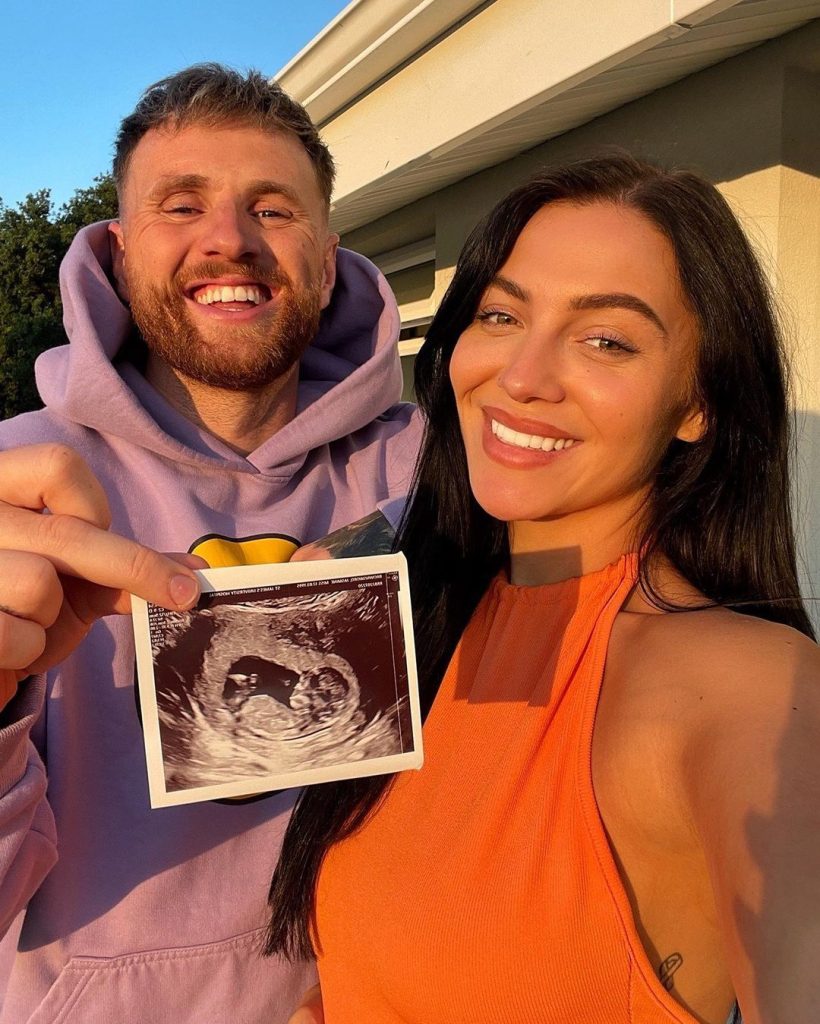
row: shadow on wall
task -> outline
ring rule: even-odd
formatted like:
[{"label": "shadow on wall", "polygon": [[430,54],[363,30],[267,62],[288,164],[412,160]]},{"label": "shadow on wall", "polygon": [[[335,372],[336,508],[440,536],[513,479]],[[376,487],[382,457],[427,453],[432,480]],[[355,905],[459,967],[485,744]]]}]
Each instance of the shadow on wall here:
[{"label": "shadow on wall", "polygon": [[798,566],[801,582],[801,589],[816,631],[820,638],[820,412],[799,412],[796,418],[795,436],[797,451],[794,468],[795,485],[794,516],[798,545]]},{"label": "shadow on wall", "polygon": [[403,379],[402,401],[409,402],[416,402],[413,384],[415,356],[403,356],[401,359],[401,364]]},{"label": "shadow on wall", "polygon": [[[760,809],[749,810],[744,819],[744,833],[751,860],[759,868],[762,885],[749,904],[738,897],[734,902],[733,912],[749,959],[760,966],[753,978],[758,1005],[766,1006],[765,991],[773,974],[761,962],[761,944],[766,936],[785,939],[788,933],[784,908],[795,907],[795,877],[801,879],[801,897],[810,906],[816,906],[818,883],[816,876],[808,873],[808,866],[817,862],[816,833],[807,828],[795,832],[794,823],[806,820],[806,787],[816,785],[816,765],[807,764],[806,730],[811,728],[811,708],[816,707],[815,695],[817,680],[803,671],[795,673],[781,733],[773,748],[755,752],[771,770],[772,786],[760,803]],[[811,987],[816,972],[810,949],[808,921],[804,920],[788,952],[788,971],[791,983]],[[784,844],[783,835],[789,835],[789,842]]]}]

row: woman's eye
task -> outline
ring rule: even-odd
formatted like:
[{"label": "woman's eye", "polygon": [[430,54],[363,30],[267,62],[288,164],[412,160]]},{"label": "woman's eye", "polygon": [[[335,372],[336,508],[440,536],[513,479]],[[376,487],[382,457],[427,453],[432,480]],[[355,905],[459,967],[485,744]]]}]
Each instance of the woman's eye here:
[{"label": "woman's eye", "polygon": [[517,319],[511,314],[502,310],[497,310],[490,309],[480,311],[476,316],[476,320],[483,323],[488,323],[495,326],[511,326],[517,324]]},{"label": "woman's eye", "polygon": [[589,346],[604,352],[630,352],[635,351],[628,345],[619,339],[610,337],[605,335],[593,335],[584,339],[584,343]]}]

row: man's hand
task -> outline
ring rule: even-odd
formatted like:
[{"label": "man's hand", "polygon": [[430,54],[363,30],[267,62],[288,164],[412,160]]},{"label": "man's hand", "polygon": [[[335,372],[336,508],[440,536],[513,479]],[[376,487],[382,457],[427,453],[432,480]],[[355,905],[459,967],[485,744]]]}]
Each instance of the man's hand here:
[{"label": "man's hand", "polygon": [[289,1020],[287,1024],[324,1024],[323,1006],[320,986],[317,984],[305,993],[299,1006]]},{"label": "man's hand", "polygon": [[14,696],[18,683],[32,673],[43,671],[63,659],[79,644],[96,618],[108,614],[130,612],[130,592],[169,609],[189,608],[199,595],[199,586],[192,569],[205,567],[205,562],[193,555],[164,556],[135,542],[109,532],[110,514],[105,492],[83,460],[67,446],[47,444],[20,448],[0,453],[0,709]]}]

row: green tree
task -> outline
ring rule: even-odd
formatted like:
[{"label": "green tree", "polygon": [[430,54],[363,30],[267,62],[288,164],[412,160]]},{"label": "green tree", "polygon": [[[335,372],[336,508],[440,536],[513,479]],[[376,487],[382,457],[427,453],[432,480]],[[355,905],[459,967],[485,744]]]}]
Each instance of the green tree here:
[{"label": "green tree", "polygon": [[101,220],[117,218],[118,203],[115,183],[111,175],[103,175],[95,178],[92,186],[85,189],[77,190],[74,194],[60,210],[56,221],[64,244],[67,249],[76,233],[84,226]]},{"label": "green tree", "polygon": [[0,200],[0,419],[40,406],[34,381],[33,363],[44,349],[65,343],[58,279],[59,265],[74,235],[82,227],[94,221],[116,216],[116,193],[111,176],[98,176],[91,187],[78,191],[55,213],[48,188],[31,194],[14,208],[8,208]]}]

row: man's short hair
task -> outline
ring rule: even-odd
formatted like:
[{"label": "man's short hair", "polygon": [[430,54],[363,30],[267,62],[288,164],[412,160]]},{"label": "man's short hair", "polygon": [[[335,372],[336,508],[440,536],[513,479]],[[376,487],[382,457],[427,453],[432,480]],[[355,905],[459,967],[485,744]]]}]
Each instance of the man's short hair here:
[{"label": "man's short hair", "polygon": [[336,171],[332,157],[305,109],[285,93],[279,85],[267,79],[257,70],[249,70],[245,75],[218,63],[195,64],[155,83],[146,89],[133,112],[122,121],[115,143],[113,175],[120,193],[131,156],[138,143],[149,130],[162,127],[181,128],[188,125],[222,127],[235,124],[256,127],[264,131],[290,133],[298,138],[314,167],[323,197],[329,205]]}]

